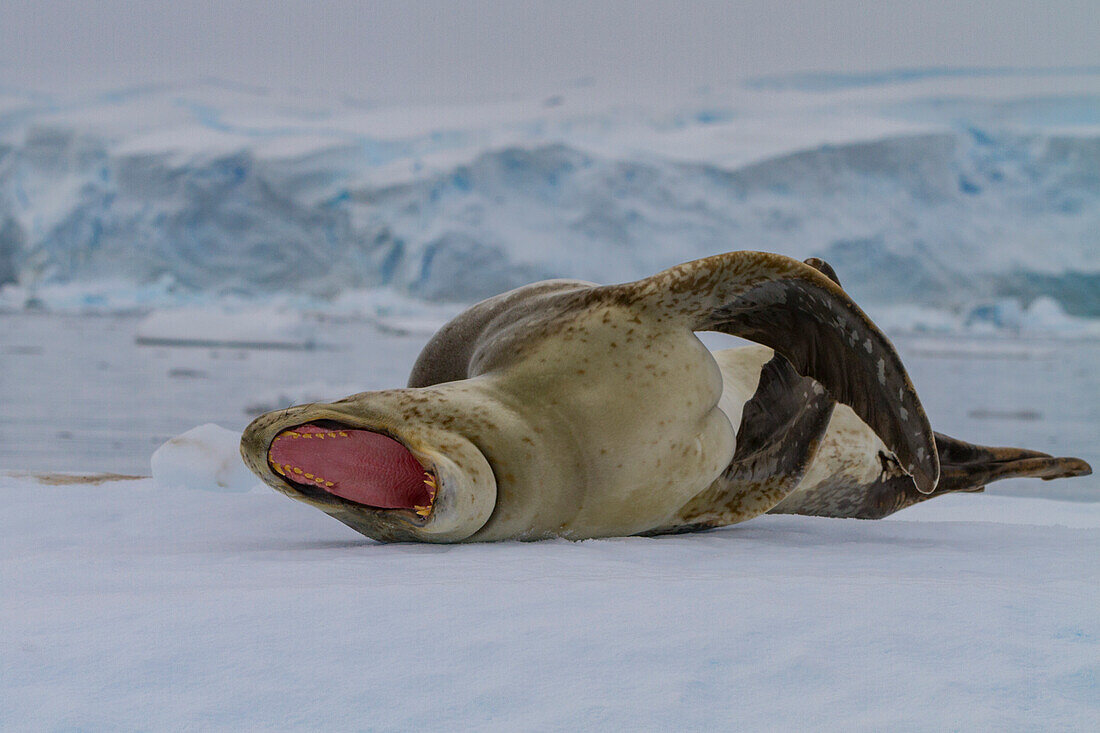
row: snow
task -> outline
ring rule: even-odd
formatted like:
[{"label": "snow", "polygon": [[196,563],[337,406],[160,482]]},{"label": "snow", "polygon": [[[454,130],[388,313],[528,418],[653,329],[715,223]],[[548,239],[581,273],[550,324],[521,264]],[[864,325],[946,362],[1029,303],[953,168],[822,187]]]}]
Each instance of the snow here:
[{"label": "snow", "polygon": [[239,454],[240,433],[228,430],[212,423],[195,427],[170,439],[151,455],[152,484],[155,488],[165,491],[173,491],[183,489],[234,492],[247,492],[253,489],[263,489],[263,484],[245,466]]},{"label": "snow", "polygon": [[[398,106],[316,93],[260,90],[215,82],[147,87],[97,95],[11,94],[21,111],[0,121],[0,269],[0,306],[112,310],[239,297],[298,298],[323,311],[352,291],[423,301],[468,302],[535,279],[564,276],[607,282],[635,279],[688,259],[743,247],[826,258],[861,305],[917,308],[918,328],[966,330],[970,310],[1007,298],[1023,310],[1046,298],[1073,317],[1098,315],[1100,76],[1094,68],[917,71],[781,79],[689,90],[659,98],[638,98],[614,89],[567,85],[558,94],[440,105]],[[1023,323],[1028,330],[1061,329],[1094,338],[1095,325],[1069,324],[1046,306]]]},{"label": "snow", "polygon": [[156,345],[232,346],[254,348],[286,348],[309,349],[316,346],[314,330],[300,312],[273,308],[252,308],[230,311],[218,308],[192,306],[178,309],[154,311],[142,319],[137,326],[136,340],[141,345]]},{"label": "snow", "polygon": [[1042,526],[1084,529],[1097,526],[1100,521],[1100,501],[1068,503],[1033,498],[986,496],[981,501],[980,520],[973,515],[976,505],[973,495],[953,494],[922,503],[886,518],[886,521],[970,522],[979,521],[1001,524]]},{"label": "snow", "polygon": [[[1014,481],[994,484],[986,494],[940,497],[877,523],[775,515],[711,533],[664,538],[443,547],[374,544],[329,517],[258,484],[240,461],[236,440],[256,409],[401,385],[427,334],[396,331],[352,316],[315,320],[316,337],[327,349],[301,350],[186,348],[135,344],[140,317],[0,313],[0,615],[0,729],[163,729],[185,720],[204,729],[608,728],[613,729],[1092,729],[1100,720],[1098,688],[1100,504],[1096,476],[1058,482]],[[1031,338],[995,339],[929,334],[895,339],[935,428],[965,439],[1079,455],[1098,465],[1097,342]],[[375,307],[370,298],[344,304],[349,312]],[[712,349],[730,345],[729,338],[703,335]],[[410,313],[396,300],[390,316]]]},{"label": "snow", "polygon": [[148,480],[56,485],[25,475],[0,475],[0,562],[4,591],[0,598],[0,724],[9,729],[163,729],[185,720],[204,729],[402,730],[411,728],[820,729],[1094,729],[1099,722],[1100,520],[1095,505],[978,495],[938,499],[882,522],[780,516],[703,534],[661,538],[444,547],[375,544],[314,510],[275,494],[164,490]]}]

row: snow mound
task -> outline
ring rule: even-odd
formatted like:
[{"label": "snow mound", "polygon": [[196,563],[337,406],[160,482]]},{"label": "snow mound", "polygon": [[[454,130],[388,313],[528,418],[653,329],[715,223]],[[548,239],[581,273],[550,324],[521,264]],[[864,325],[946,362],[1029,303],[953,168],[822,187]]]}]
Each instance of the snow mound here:
[{"label": "snow mound", "polygon": [[269,308],[247,308],[235,311],[214,307],[191,307],[156,311],[144,318],[137,326],[136,341],[139,345],[156,345],[296,349],[310,349],[316,345],[313,331],[302,314],[292,310]]},{"label": "snow mound", "polygon": [[208,422],[170,439],[156,450],[151,457],[152,479],[155,487],[162,490],[178,490],[183,489],[230,493],[248,492],[255,488],[263,488],[259,481],[244,464],[239,453],[240,434]]}]

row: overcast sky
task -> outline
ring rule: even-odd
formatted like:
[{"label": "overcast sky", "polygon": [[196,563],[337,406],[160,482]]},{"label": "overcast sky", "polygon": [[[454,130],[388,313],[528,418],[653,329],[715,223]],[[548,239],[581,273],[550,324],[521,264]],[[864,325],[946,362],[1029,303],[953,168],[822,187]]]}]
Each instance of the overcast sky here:
[{"label": "overcast sky", "polygon": [[1051,66],[1100,64],[1100,0],[974,0],[887,0],[696,2],[632,1],[524,2],[520,0],[353,2],[251,0],[211,2],[145,0],[90,2],[0,0],[0,77],[6,84],[37,88],[100,88],[148,82],[188,80],[206,76],[268,86],[309,88],[381,99],[421,100],[545,92],[580,78],[636,89],[688,88],[752,75],[791,71],[847,71],[920,66]]}]

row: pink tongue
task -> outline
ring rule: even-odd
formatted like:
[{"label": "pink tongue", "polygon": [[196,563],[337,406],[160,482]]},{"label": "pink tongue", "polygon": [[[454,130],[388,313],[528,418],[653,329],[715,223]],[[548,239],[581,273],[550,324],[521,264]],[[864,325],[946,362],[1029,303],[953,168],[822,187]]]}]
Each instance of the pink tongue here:
[{"label": "pink tongue", "polygon": [[296,483],[318,487],[339,497],[377,508],[413,508],[431,505],[433,497],[425,481],[429,476],[410,451],[397,441],[380,434],[365,430],[343,429],[329,429],[307,424],[280,433],[271,444],[268,457],[273,469]]}]

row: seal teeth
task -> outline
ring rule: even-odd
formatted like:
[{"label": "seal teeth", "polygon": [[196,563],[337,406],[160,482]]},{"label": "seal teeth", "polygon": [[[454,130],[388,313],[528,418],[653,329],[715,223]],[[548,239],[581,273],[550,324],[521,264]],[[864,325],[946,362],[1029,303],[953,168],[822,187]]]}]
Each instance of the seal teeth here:
[{"label": "seal teeth", "polygon": [[428,487],[429,495],[429,503],[424,506],[416,506],[415,510],[418,515],[422,517],[427,517],[431,512],[438,489],[435,476],[429,472],[425,471],[423,483]]}]

